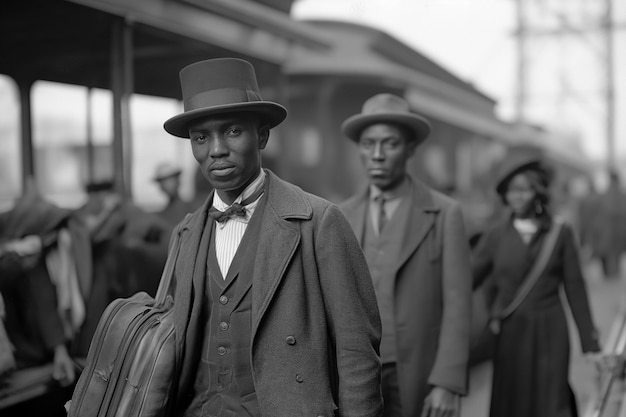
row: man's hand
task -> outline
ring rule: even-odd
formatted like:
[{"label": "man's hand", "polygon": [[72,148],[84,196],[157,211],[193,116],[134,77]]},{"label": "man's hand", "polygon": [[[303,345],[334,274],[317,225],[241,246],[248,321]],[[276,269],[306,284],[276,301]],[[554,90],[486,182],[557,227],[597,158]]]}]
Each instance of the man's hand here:
[{"label": "man's hand", "polygon": [[58,381],[61,386],[69,386],[75,381],[75,371],[73,362],[70,357],[65,346],[63,345],[59,345],[55,348],[54,355],[53,371],[52,376],[54,380]]},{"label": "man's hand", "polygon": [[36,235],[29,235],[19,239],[14,240],[7,242],[4,246],[5,251],[11,251],[15,253],[20,256],[38,255],[42,249],[42,245],[41,238]]},{"label": "man's hand", "polygon": [[433,388],[425,400],[422,412],[421,417],[452,417],[456,416],[460,407],[460,399],[458,395],[444,388],[438,387],[433,387]]}]

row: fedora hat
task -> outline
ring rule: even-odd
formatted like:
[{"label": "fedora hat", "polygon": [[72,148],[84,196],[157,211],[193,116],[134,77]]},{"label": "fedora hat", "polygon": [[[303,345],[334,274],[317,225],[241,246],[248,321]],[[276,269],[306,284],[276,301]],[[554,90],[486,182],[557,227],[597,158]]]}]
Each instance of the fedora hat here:
[{"label": "fedora hat", "polygon": [[550,179],[550,173],[543,160],[540,156],[521,153],[511,153],[500,164],[496,176],[496,191],[499,195],[503,195],[506,191],[508,182],[516,175],[527,170],[533,170],[539,172],[546,186],[547,186]]},{"label": "fedora hat", "polygon": [[403,125],[409,129],[413,134],[413,139],[420,143],[426,139],[431,130],[430,123],[424,118],[416,114],[411,112],[408,102],[402,98],[393,94],[383,93],[375,95],[364,102],[361,113],[351,116],[343,122],[341,127],[344,134],[350,139],[358,143],[362,130],[367,126],[378,123],[391,123]]},{"label": "fedora hat", "polygon": [[164,129],[172,135],[184,138],[189,138],[189,125],[205,117],[213,115],[243,111],[256,113],[272,128],[279,124],[285,119],[287,112],[282,105],[262,99],[260,94],[255,72],[253,66],[245,60],[233,58],[220,58],[202,61],[186,66],[180,71],[180,75],[184,112],[169,119],[164,123]]},{"label": "fedora hat", "polygon": [[155,170],[155,175],[154,173],[153,181],[160,181],[172,177],[180,175],[182,171],[179,167],[172,164],[168,162],[163,162],[158,164]]}]

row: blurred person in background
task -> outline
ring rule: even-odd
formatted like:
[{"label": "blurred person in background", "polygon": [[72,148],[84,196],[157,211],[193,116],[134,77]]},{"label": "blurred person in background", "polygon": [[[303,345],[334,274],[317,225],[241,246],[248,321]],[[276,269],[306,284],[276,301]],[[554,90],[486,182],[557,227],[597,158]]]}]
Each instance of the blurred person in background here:
[{"label": "blurred person in background", "polygon": [[[182,172],[180,168],[168,162],[161,162],[156,168],[153,179],[157,184],[160,190],[164,193],[167,198],[167,205],[161,210],[156,212],[167,224],[171,226],[170,233],[174,226],[183,219],[185,215],[191,211],[191,204],[183,200],[180,196],[180,176]],[[169,241],[169,232],[164,242]]]},{"label": "blurred person in background", "polygon": [[[568,325],[559,293],[563,287],[577,327],[583,351],[597,360],[600,349],[597,334],[591,316],[585,283],[581,271],[578,250],[572,229],[569,225],[555,226],[555,220],[548,209],[550,172],[542,160],[528,155],[512,154],[502,163],[495,190],[511,213],[487,229],[475,248],[473,269],[475,285],[479,286],[490,275],[495,289],[495,299],[492,305],[490,328],[496,335],[490,417],[526,417],[549,416],[572,417],[577,415],[576,399],[569,385],[569,342]],[[536,281],[527,281],[527,274],[543,250],[542,245],[551,236],[555,237],[553,248],[543,270],[539,270]],[[530,288],[527,292],[521,291],[522,287]],[[507,309],[508,316],[501,318]],[[512,311],[510,306],[517,304]]]},{"label": "blurred person in background", "polygon": [[375,417],[381,414],[379,346],[380,325],[374,292],[363,254],[346,220],[337,207],[282,180],[262,166],[262,151],[267,145],[271,130],[286,118],[286,109],[279,104],[262,100],[253,66],[241,59],[223,58],[198,62],[181,69],[180,76],[185,111],[167,120],[163,126],[171,135],[189,139],[192,152],[206,179],[215,189],[200,208],[181,223],[179,255],[175,264],[174,315],[180,362],[175,414],[185,416],[215,415],[226,416],[316,416]]},{"label": "blurred person in background", "polygon": [[600,259],[604,274],[607,279],[614,279],[620,277],[621,258],[626,250],[626,194],[622,188],[619,174],[613,170],[609,172],[609,183],[608,188],[597,196],[597,202],[595,205],[596,212],[588,214],[591,218],[595,218],[593,247],[594,255]]},{"label": "blurred person in background", "polygon": [[155,295],[167,252],[161,248],[149,257],[139,256],[144,253],[144,247],[158,244],[158,235],[167,240],[166,232],[161,231],[167,229],[158,217],[144,211],[131,202],[122,198],[115,190],[112,181],[95,181],[86,185],[87,199],[86,203],[75,211],[75,216],[87,229],[90,241],[88,249],[91,262],[91,288],[86,300],[86,320],[73,347],[74,354],[83,357],[87,354],[91,340],[101,316],[108,304],[116,298],[128,297],[140,290]]},{"label": "blurred person in background", "polygon": [[389,94],[379,94],[365,101],[361,113],[348,118],[342,125],[343,133],[357,144],[369,181],[369,186],[340,206],[350,223],[365,252],[375,288],[382,322],[383,335],[381,343],[382,381],[385,417],[427,417],[459,415],[460,398],[467,390],[471,303],[471,282],[469,245],[459,204],[408,175],[407,162],[415,153],[417,148],[429,135],[430,125],[426,119],[410,111],[408,103],[400,97]]},{"label": "blurred person in background", "polygon": [[71,211],[57,207],[42,198],[37,189],[34,179],[29,177],[23,194],[12,209],[0,215],[0,291],[5,303],[5,324],[8,337],[13,346],[17,369],[53,363],[52,377],[63,386],[70,386],[76,378],[74,364],[69,354],[68,346],[84,319],[84,304],[80,288],[86,284],[77,274],[83,269],[75,264],[82,255],[79,250],[87,243],[81,240],[81,234],[71,217]]}]

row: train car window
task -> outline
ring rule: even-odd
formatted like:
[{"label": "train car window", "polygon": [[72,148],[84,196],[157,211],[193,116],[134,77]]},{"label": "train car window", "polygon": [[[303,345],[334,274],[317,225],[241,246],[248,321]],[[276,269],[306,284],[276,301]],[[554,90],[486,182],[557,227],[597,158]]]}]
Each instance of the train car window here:
[{"label": "train car window", "polygon": [[179,166],[182,170],[180,195],[186,199],[191,199],[193,192],[193,183],[196,165],[191,152],[189,141],[169,135],[163,128],[163,122],[172,116],[182,111],[182,105],[178,100],[144,95],[133,95],[130,102],[132,135],[131,184],[133,201],[143,208],[149,211],[160,210],[166,203],[166,198],[153,179],[156,167],[164,161]]},{"label": "train car window", "polygon": [[15,199],[21,194],[22,190],[21,171],[22,171],[21,158],[20,129],[20,109],[18,88],[13,80],[9,76],[0,75],[0,125],[0,211],[4,211],[8,209],[12,206]]},{"label": "train car window", "polygon": [[76,207],[82,204],[85,198],[84,187],[87,182],[111,179],[113,173],[111,148],[112,138],[112,116],[111,93],[107,91],[51,82],[38,81],[33,85],[32,94],[33,138],[35,173],[42,195],[61,206],[68,207]]}]

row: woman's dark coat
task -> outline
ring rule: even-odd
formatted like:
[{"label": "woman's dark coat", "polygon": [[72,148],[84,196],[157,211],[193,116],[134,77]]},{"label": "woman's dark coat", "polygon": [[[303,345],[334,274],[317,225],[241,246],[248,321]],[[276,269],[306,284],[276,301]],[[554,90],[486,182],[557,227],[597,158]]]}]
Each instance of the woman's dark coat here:
[{"label": "woman's dark coat", "polygon": [[[597,351],[599,347],[596,332],[593,325],[585,285],[580,268],[578,251],[570,225],[563,225],[552,255],[545,269],[532,289],[517,309],[501,323],[501,332],[497,340],[494,359],[494,374],[490,417],[533,417],[544,416],[567,417],[576,415],[574,398],[568,383],[569,357],[569,339],[567,322],[559,292],[563,289],[578,330],[583,352]],[[511,302],[529,270],[536,259],[551,223],[548,217],[529,244],[525,244],[509,218],[500,222],[486,232],[475,250],[474,276],[477,286],[491,273],[496,292],[493,314],[497,314]]]}]

